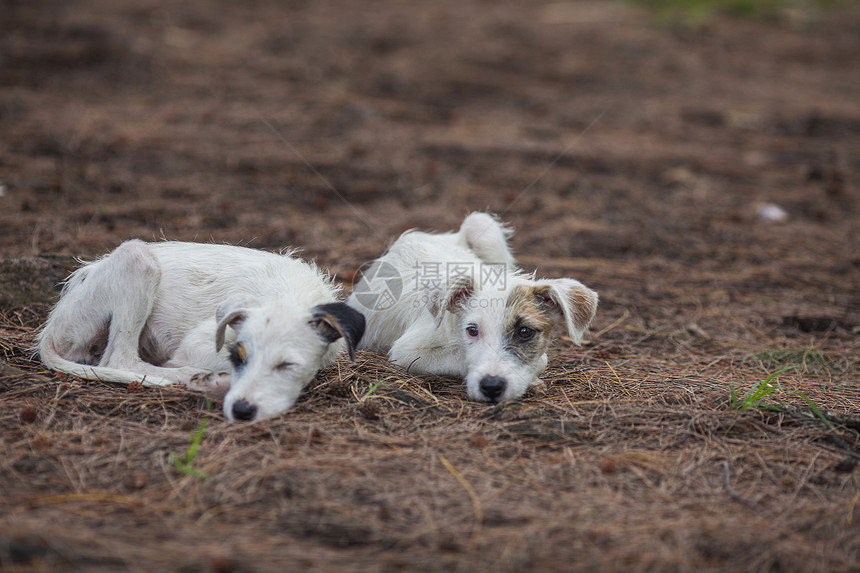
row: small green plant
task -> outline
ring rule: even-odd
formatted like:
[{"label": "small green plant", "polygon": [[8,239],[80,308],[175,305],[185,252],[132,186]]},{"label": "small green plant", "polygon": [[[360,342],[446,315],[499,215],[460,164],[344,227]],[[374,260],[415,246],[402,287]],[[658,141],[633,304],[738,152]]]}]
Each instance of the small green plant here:
[{"label": "small green plant", "polygon": [[786,405],[777,399],[775,405],[764,401],[779,389],[798,396],[804,400],[814,415],[820,419],[828,429],[835,430],[834,426],[808,396],[800,391],[792,390],[786,390],[773,381],[780,374],[793,369],[800,368],[796,364],[782,368],[772,373],[763,381],[752,386],[739,401],[734,387],[730,387],[731,408],[743,412],[751,408],[774,411],[785,411]]},{"label": "small green plant", "polygon": [[778,411],[783,408],[766,403],[763,401],[781,387],[772,383],[775,377],[784,372],[797,368],[797,365],[783,367],[772,373],[763,381],[756,384],[751,387],[740,401],[738,401],[736,392],[732,386],[730,389],[732,408],[737,409],[743,412],[752,407]]},{"label": "small green plant", "polygon": [[365,394],[358,400],[362,403],[369,398],[372,393],[381,385],[385,378],[380,378],[375,382],[371,384]]},{"label": "small green plant", "polygon": [[191,475],[205,479],[211,479],[211,476],[193,466],[205,430],[208,424],[209,419],[205,418],[202,422],[197,430],[191,435],[190,440],[189,447],[184,456],[179,456],[173,453],[170,454],[169,460],[180,472],[187,475]]}]

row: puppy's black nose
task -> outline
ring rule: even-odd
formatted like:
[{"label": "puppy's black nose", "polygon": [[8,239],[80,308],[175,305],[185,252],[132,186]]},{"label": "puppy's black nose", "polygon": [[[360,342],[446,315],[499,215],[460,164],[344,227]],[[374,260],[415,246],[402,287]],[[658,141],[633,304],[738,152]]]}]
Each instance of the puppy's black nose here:
[{"label": "puppy's black nose", "polygon": [[246,421],[255,419],[257,411],[257,407],[248,403],[245,399],[240,399],[233,404],[232,411],[233,417],[238,420],[242,420]]},{"label": "puppy's black nose", "polygon": [[506,382],[503,378],[496,376],[484,376],[480,382],[480,389],[483,394],[492,400],[496,400],[505,392]]}]

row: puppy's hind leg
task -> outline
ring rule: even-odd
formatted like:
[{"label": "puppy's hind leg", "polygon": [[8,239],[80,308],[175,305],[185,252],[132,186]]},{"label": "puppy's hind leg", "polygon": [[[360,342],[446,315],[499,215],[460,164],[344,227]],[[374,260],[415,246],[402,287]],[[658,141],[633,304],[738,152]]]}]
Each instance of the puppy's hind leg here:
[{"label": "puppy's hind leg", "polygon": [[122,244],[107,257],[98,263],[99,267],[87,276],[87,283],[82,284],[94,308],[108,309],[110,314],[107,344],[98,364],[103,367],[133,371],[146,370],[140,357],[139,348],[141,333],[153,308],[161,274],[159,263],[142,241],[132,240]]},{"label": "puppy's hind leg", "polygon": [[[178,384],[209,390],[216,394],[225,392],[229,384],[229,375],[216,374],[193,366],[160,367],[142,360],[140,349],[141,336],[155,304],[161,278],[161,269],[158,261],[143,241],[133,240],[124,243],[107,256],[85,266],[73,273],[63,290],[60,300],[51,312],[45,325],[38,337],[38,350],[42,361],[48,368],[65,372],[84,378],[126,383],[140,381],[147,385],[160,386]],[[215,355],[213,338],[211,355]]]},{"label": "puppy's hind leg", "polygon": [[490,214],[484,213],[472,213],[465,218],[460,228],[459,233],[466,246],[470,249],[483,261],[490,263],[504,263],[510,267],[515,266],[515,260],[507,243],[508,238],[512,235],[512,231],[504,226]]},{"label": "puppy's hind leg", "polygon": [[163,370],[144,363],[140,358],[138,346],[141,332],[151,311],[160,278],[159,265],[142,241],[128,241],[107,256],[88,264],[74,272],[64,286],[60,300],[51,312],[37,339],[38,350],[41,360],[48,368],[73,374],[85,378],[127,383],[144,379],[150,384],[161,385],[175,383],[173,379],[164,379]]}]

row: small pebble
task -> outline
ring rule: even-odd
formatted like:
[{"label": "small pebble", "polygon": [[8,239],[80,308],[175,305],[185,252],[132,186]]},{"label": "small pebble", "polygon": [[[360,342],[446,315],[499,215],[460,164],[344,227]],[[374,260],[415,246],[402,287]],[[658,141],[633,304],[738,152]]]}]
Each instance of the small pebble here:
[{"label": "small pebble", "polygon": [[779,223],[787,221],[789,217],[788,213],[783,209],[777,205],[772,203],[765,203],[759,205],[756,210],[758,219],[767,222]]},{"label": "small pebble", "polygon": [[483,449],[489,445],[489,439],[485,436],[481,434],[474,434],[469,440],[469,446],[476,449]]},{"label": "small pebble", "polygon": [[617,467],[615,462],[610,458],[604,458],[600,463],[599,468],[602,474],[613,474],[617,471]]},{"label": "small pebble", "polygon": [[132,485],[134,489],[142,489],[147,485],[148,481],[148,475],[143,472],[137,472],[133,477]]},{"label": "small pebble", "polygon": [[26,406],[21,409],[20,414],[20,419],[22,423],[31,424],[35,421],[38,415],[38,409],[33,406]]}]

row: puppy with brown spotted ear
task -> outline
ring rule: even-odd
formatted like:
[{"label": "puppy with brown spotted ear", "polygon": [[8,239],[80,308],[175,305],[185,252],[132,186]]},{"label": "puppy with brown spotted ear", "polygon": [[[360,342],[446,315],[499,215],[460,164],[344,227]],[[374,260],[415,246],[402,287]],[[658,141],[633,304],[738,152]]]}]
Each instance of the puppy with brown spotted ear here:
[{"label": "puppy with brown spotted ear", "polygon": [[359,347],[386,353],[392,361],[410,372],[448,375],[465,378],[468,397],[482,402],[521,398],[547,366],[547,349],[558,334],[565,333],[578,345],[597,310],[598,295],[575,279],[536,279],[517,270],[507,241],[512,232],[487,213],[474,213],[466,217],[458,232],[436,234],[414,231],[404,232],[382,256],[369,267],[346,302],[366,317],[366,330]]}]

